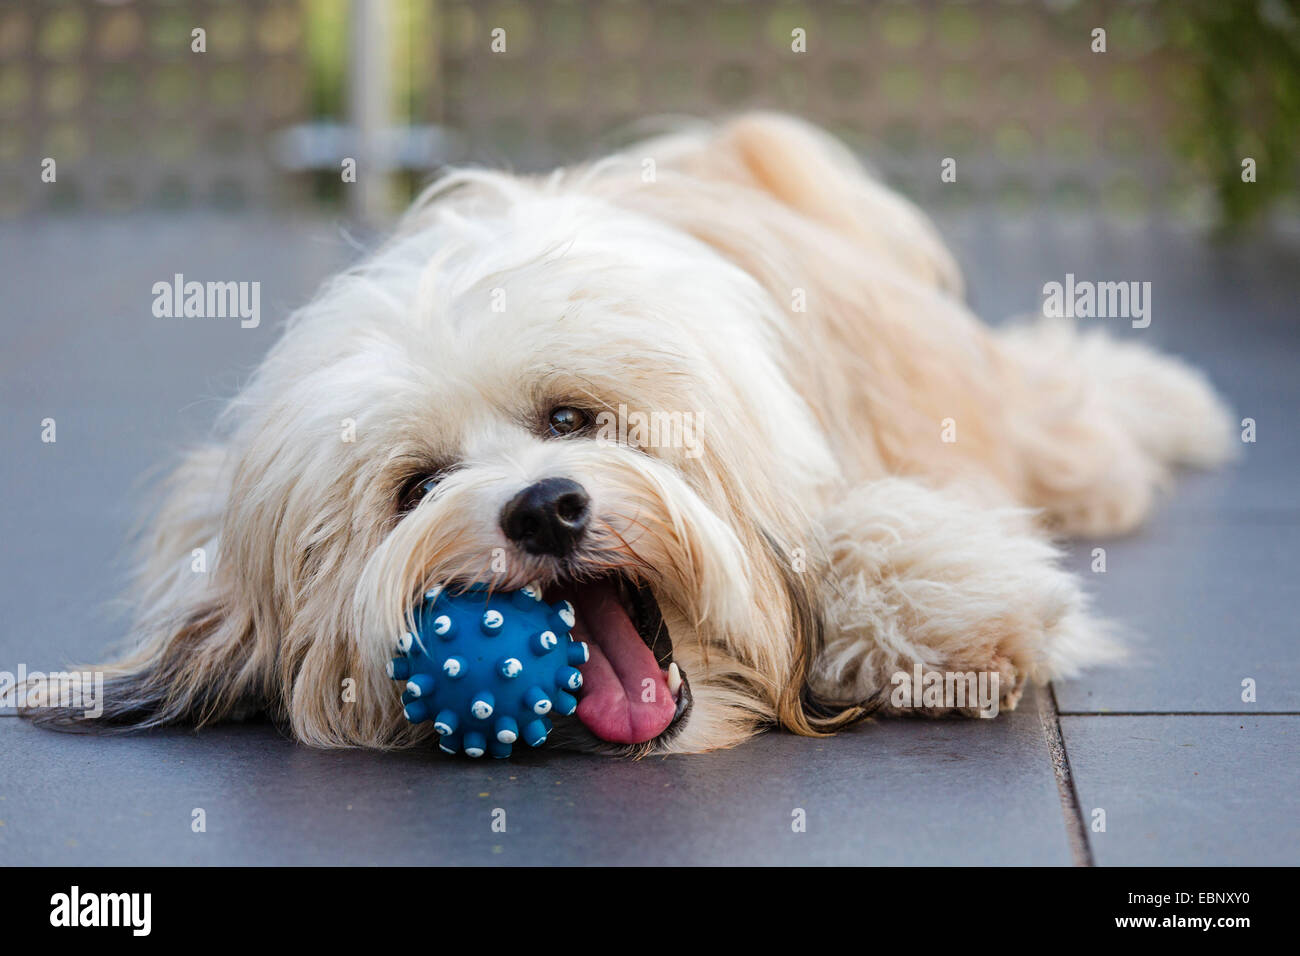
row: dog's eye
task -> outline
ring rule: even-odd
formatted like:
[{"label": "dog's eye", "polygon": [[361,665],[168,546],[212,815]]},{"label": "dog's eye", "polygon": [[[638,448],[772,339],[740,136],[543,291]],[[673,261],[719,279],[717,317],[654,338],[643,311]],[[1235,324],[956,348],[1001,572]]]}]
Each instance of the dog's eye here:
[{"label": "dog's eye", "polygon": [[580,431],[590,423],[586,412],[580,409],[569,406],[561,406],[554,409],[549,413],[548,424],[551,434],[558,436],[570,434]]},{"label": "dog's eye", "polygon": [[399,512],[404,513],[409,512],[417,506],[423,498],[432,492],[441,479],[441,475],[421,475],[411,479],[404,485],[399,501]]}]

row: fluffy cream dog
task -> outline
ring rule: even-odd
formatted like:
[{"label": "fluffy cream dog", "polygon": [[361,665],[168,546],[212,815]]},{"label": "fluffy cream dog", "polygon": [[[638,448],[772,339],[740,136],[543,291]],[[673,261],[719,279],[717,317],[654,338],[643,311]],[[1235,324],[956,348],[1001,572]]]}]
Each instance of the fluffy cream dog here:
[{"label": "fluffy cream dog", "polygon": [[[1143,347],[1048,324],[993,332],[966,310],[957,267],[921,213],[869,176],[828,136],[791,118],[750,114],[721,127],[655,139],[593,165],[535,179],[485,172],[457,172],[431,188],[372,259],[330,281],[299,314],[224,416],[217,441],[190,454],[175,473],[148,540],[135,651],[108,668],[106,725],[140,728],[175,722],[204,723],[265,709],[312,746],[397,747],[426,740],[429,726],[408,727],[384,665],[417,597],[433,584],[484,580],[504,589],[535,582],[572,600],[592,652],[578,714],[559,728],[568,743],[622,753],[695,752],[734,745],[767,725],[815,736],[891,709],[891,675],[924,669],[997,673],[1004,706],[1013,706],[1026,682],[1068,676],[1117,654],[1050,542],[1052,533],[1122,533],[1142,521],[1171,465],[1212,465],[1231,448],[1230,417],[1199,373]],[[210,556],[207,574],[190,569],[195,547]],[[46,722],[73,723],[67,711],[48,710]]]}]

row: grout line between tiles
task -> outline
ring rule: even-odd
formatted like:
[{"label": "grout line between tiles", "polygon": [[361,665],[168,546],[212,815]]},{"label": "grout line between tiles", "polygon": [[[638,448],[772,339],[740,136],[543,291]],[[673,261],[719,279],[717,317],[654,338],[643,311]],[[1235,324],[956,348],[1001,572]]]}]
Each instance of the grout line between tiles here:
[{"label": "grout line between tiles", "polygon": [[1038,714],[1052,764],[1072,858],[1075,866],[1089,867],[1095,864],[1087,836],[1087,829],[1072,776],[1067,753],[1061,730],[1054,688],[1050,683],[1037,694]]}]

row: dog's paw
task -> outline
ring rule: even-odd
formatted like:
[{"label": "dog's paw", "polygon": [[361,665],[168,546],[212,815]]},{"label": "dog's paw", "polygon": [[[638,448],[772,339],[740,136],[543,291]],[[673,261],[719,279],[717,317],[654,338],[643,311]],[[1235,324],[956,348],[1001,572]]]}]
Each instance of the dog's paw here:
[{"label": "dog's paw", "polygon": [[990,663],[992,672],[998,676],[999,711],[1011,711],[1015,710],[1028,684],[1027,674],[1008,657],[997,654]]},{"label": "dog's paw", "polygon": [[[870,485],[831,515],[829,550],[836,579],[828,609],[829,637],[812,673],[817,691],[837,699],[867,700],[884,689],[890,699],[885,712],[915,711],[915,704],[902,693],[889,693],[905,683],[899,674],[914,674],[918,666],[950,685],[972,674],[990,688],[997,681],[996,695],[1003,709],[1015,708],[1028,683],[1075,675],[1084,667],[1114,659],[1120,651],[1105,625],[1088,614],[1085,597],[1075,578],[1060,567],[1060,555],[1024,510],[982,507],[945,492],[896,478]],[[964,713],[972,708],[946,699],[933,709]]]}]

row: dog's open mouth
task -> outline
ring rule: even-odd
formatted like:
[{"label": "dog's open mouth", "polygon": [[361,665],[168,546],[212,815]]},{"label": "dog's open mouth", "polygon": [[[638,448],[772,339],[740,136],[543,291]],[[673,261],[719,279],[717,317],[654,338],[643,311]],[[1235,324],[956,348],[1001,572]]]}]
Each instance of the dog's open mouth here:
[{"label": "dog's open mouth", "polygon": [[569,600],[575,610],[574,638],[588,643],[590,659],[580,667],[583,683],[576,715],[591,733],[608,743],[637,744],[656,739],[687,712],[690,702],[690,690],[678,665],[672,661],[672,643],[658,605],[649,587],[620,576],[611,576],[588,582],[566,582],[546,587],[546,601]]}]

